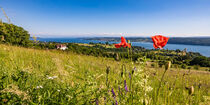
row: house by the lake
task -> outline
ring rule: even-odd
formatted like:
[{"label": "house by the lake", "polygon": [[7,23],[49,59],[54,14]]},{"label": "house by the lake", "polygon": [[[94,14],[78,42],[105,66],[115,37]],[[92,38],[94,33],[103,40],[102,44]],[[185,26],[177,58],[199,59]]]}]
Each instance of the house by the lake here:
[{"label": "house by the lake", "polygon": [[63,44],[59,44],[58,46],[57,44],[57,49],[64,50],[68,49],[68,47],[67,46]]}]

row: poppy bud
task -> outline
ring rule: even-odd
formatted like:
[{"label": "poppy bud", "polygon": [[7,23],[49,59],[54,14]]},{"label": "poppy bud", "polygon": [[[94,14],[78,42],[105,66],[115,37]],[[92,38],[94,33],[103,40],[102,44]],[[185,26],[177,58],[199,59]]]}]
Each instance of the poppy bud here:
[{"label": "poppy bud", "polygon": [[168,70],[171,66],[171,61],[168,61],[165,65],[165,70]]},{"label": "poppy bud", "polygon": [[123,70],[121,73],[121,77],[123,77]]},{"label": "poppy bud", "polygon": [[202,85],[203,84],[199,83],[198,88],[200,89]]},{"label": "poppy bud", "polygon": [[190,87],[184,87],[189,91],[189,95],[192,95],[194,92],[194,87],[192,86]]},{"label": "poppy bud", "polygon": [[110,66],[108,66],[106,70],[106,73],[109,74],[110,68]]},{"label": "poppy bud", "polygon": [[130,43],[130,40],[128,40],[128,43]]},{"label": "poppy bud", "polygon": [[117,52],[115,55],[115,60],[118,61],[120,60],[119,54]]},{"label": "poppy bud", "polygon": [[132,71],[132,76],[134,73],[134,68]]},{"label": "poppy bud", "polygon": [[195,87],[191,86],[189,91],[189,95],[192,95],[194,92],[194,88]]}]

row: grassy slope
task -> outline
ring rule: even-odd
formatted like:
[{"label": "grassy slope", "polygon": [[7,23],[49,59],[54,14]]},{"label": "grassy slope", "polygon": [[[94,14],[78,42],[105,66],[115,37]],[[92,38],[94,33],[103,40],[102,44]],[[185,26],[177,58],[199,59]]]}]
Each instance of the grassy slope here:
[{"label": "grassy slope", "polygon": [[[131,69],[130,63],[126,61],[117,62],[112,59],[104,58],[99,58],[90,56],[80,55],[53,50],[54,51],[44,50],[37,50],[11,46],[5,45],[0,45],[0,67],[1,77],[8,74],[8,79],[2,80],[4,85],[1,89],[2,92],[12,92],[15,94],[20,95],[20,93],[24,94],[22,100],[25,99],[31,100],[28,102],[35,103],[39,103],[43,104],[47,102],[52,101],[63,103],[67,102],[66,100],[58,99],[56,100],[52,98],[54,96],[48,96],[54,100],[42,101],[47,99],[46,95],[43,95],[41,99],[39,99],[38,94],[50,94],[45,92],[45,91],[56,88],[61,88],[70,86],[73,89],[77,88],[78,84],[84,85],[87,79],[93,82],[96,89],[98,88],[102,89],[105,88],[106,72],[106,67],[109,66],[111,67],[110,76],[109,78],[111,86],[116,88],[118,87],[114,85],[120,74],[123,64],[127,65],[127,69]],[[188,75],[182,76],[186,71],[175,69],[167,71],[166,77],[164,83],[165,84],[160,90],[160,94],[159,98],[158,103],[165,104],[186,103],[190,102],[193,103],[201,103],[205,104],[210,101],[202,102],[205,100],[209,100],[209,96],[210,82],[209,84],[210,77],[208,72],[201,72],[193,71]],[[149,95],[152,99],[150,100],[154,100],[158,97],[155,96],[155,90],[157,90],[158,82],[163,72],[162,68],[152,68],[148,66],[144,69],[150,74],[151,84],[153,91]],[[75,95],[76,99],[72,98],[72,104],[83,104],[85,99],[88,102],[88,97],[87,100],[82,97],[83,95],[92,97],[91,92],[87,95],[86,91],[91,91],[83,89],[85,92],[81,95],[76,96]],[[27,80],[23,80],[25,79],[15,81],[15,80],[10,78],[17,77],[21,74],[16,71],[22,71],[27,73],[32,77],[27,77]],[[195,88],[194,97],[193,95],[189,102],[188,98],[187,90],[183,89],[187,86],[194,86]],[[54,79],[56,83],[60,84],[65,83],[65,85],[59,85],[49,84],[48,78],[53,76],[58,76],[58,78]],[[37,86],[52,87],[44,91],[40,92],[36,90]],[[70,91],[65,93],[65,96],[70,95],[73,97]],[[59,97],[57,93],[52,93],[55,97]],[[99,99],[100,103],[103,103],[102,99]],[[151,101],[150,104],[154,104],[154,101]],[[197,86],[201,85],[200,90]],[[84,100],[80,103],[78,100]]]},{"label": "grassy slope", "polygon": [[[98,88],[100,87],[104,87],[105,85],[105,81],[106,67],[109,66],[111,67],[111,71],[112,75],[109,79],[113,82],[115,75],[119,75],[121,66],[117,66],[122,64],[121,62],[117,62],[113,60],[109,59],[89,56],[82,55],[78,55],[71,53],[66,53],[61,51],[51,50],[52,51],[46,50],[40,50],[30,49],[19,47],[10,46],[4,45],[0,45],[0,71],[2,75],[1,76],[3,77],[5,73],[5,75],[9,75],[9,79],[5,80],[1,80],[5,83],[3,89],[12,88],[11,90],[13,90],[17,89],[17,85],[26,85],[22,88],[19,87],[19,90],[24,91],[28,90],[27,89],[27,88],[36,89],[37,86],[42,86],[46,83],[44,82],[39,82],[42,81],[47,81],[48,76],[49,77],[57,76],[59,77],[53,80],[59,83],[65,83],[72,87],[75,87],[79,84],[84,85],[86,80],[86,79],[94,81],[94,82]],[[23,71],[34,76],[29,79],[23,84],[15,81],[11,79],[13,75],[18,76],[19,76],[19,72],[16,71]],[[31,101],[34,98],[30,98]],[[15,94],[17,94],[16,91]]]},{"label": "grassy slope", "polygon": [[19,47],[0,45],[1,49],[0,50],[1,51],[0,55],[2,60],[3,68],[7,68],[10,72],[17,70],[17,68],[32,73],[36,75],[46,75],[53,76],[55,75],[59,77],[59,79],[62,79],[67,81],[79,76],[81,76],[77,74],[82,74],[84,69],[88,70],[89,71],[94,74],[95,74],[96,77],[106,72],[106,66],[110,66],[113,70],[113,72],[119,72],[116,70],[120,69],[120,66],[115,66],[121,64],[121,62],[115,62],[114,60],[106,58],[95,57],[82,55],[78,55],[70,52],[66,53],[61,51],[51,50],[52,51],[46,50],[40,50],[30,49]]}]

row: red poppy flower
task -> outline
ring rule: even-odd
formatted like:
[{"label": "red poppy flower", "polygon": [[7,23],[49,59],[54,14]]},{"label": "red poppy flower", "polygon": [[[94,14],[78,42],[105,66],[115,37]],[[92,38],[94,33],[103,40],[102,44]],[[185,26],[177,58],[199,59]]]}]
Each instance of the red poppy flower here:
[{"label": "red poppy flower", "polygon": [[125,38],[123,37],[121,37],[121,43],[117,44],[115,44],[115,47],[118,48],[122,47],[126,47],[126,46],[130,48],[132,46],[128,43],[127,43]]},{"label": "red poppy flower", "polygon": [[153,46],[156,50],[158,48],[162,49],[167,43],[169,39],[169,38],[166,37],[161,35],[155,35],[157,36],[152,36],[153,44],[154,42]]}]

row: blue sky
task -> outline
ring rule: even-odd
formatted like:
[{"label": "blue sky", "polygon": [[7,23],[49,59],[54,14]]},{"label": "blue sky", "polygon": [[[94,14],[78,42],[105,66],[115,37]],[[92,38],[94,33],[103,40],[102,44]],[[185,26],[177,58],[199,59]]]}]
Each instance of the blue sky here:
[{"label": "blue sky", "polygon": [[[161,34],[167,36],[210,36],[210,0],[0,0],[0,6],[3,7],[13,23],[19,26],[21,26],[28,30],[31,35],[46,37],[66,37],[93,36],[120,36],[122,32],[123,36],[151,36],[157,34]],[[3,15],[0,11],[0,18],[6,21],[5,17]]]}]

